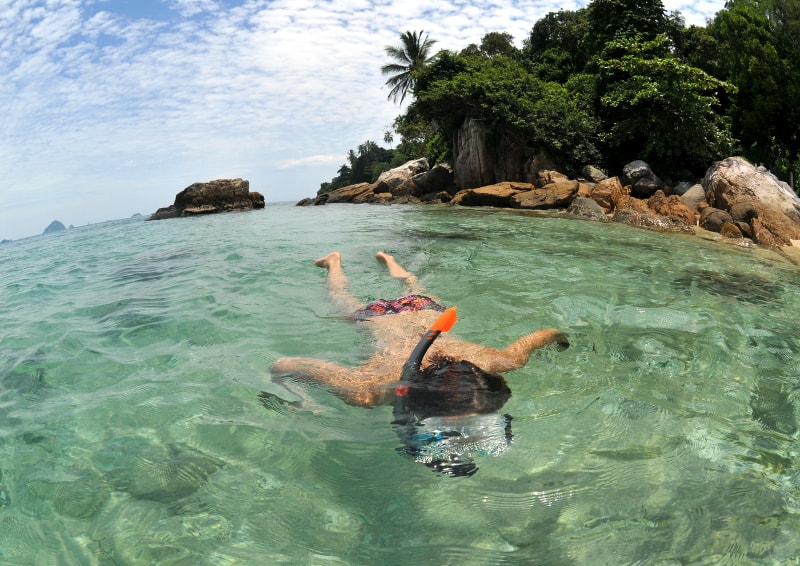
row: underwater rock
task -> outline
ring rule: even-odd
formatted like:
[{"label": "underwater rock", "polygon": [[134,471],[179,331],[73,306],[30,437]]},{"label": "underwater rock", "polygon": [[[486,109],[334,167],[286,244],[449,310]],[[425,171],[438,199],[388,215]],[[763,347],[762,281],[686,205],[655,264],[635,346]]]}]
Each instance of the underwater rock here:
[{"label": "underwater rock", "polygon": [[41,367],[36,367],[30,362],[25,362],[8,374],[0,377],[0,382],[4,389],[11,389],[24,394],[34,394],[46,388],[47,384],[45,380],[45,370]]},{"label": "underwater rock", "polygon": [[87,472],[82,474],[80,478],[72,481],[60,482],[57,486],[53,498],[54,509],[61,515],[79,519],[86,519],[95,516],[109,498],[110,490],[106,483],[97,475]]},{"label": "underwater rock", "polygon": [[108,444],[98,457],[100,463],[107,462],[114,464],[106,475],[106,479],[115,490],[127,492],[134,498],[155,501],[163,503],[173,503],[194,493],[206,483],[209,476],[215,472],[222,466],[222,462],[188,448],[169,445],[152,445],[145,439],[135,437],[118,439]]},{"label": "underwater rock", "polygon": [[798,428],[794,405],[791,399],[791,391],[787,391],[782,383],[761,378],[751,396],[750,403],[753,419],[759,422],[765,429],[792,436],[797,432]]}]

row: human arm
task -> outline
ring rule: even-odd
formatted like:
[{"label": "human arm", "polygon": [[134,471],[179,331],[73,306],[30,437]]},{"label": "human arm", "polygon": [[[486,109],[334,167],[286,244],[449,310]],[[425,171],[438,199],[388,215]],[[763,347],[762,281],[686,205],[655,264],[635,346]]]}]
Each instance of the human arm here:
[{"label": "human arm", "polygon": [[335,363],[311,358],[286,357],[278,359],[271,367],[270,372],[274,379],[280,379],[281,376],[290,375],[296,379],[328,385],[333,393],[349,404],[368,407],[383,403],[385,399],[385,389],[376,387],[374,380],[366,378],[360,368],[355,369],[346,367]]},{"label": "human arm", "polygon": [[451,357],[467,359],[489,372],[502,373],[515,370],[524,366],[528,361],[532,351],[550,344],[557,344],[561,350],[568,347],[569,343],[566,335],[558,329],[549,328],[535,331],[516,340],[503,349],[499,349],[466,342],[460,342],[450,343],[443,349],[442,353]]}]

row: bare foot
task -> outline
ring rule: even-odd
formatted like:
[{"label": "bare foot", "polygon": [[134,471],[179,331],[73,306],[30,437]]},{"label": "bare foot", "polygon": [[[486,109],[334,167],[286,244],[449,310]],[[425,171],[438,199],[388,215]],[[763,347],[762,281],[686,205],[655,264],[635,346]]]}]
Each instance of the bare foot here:
[{"label": "bare foot", "polygon": [[341,255],[338,251],[334,251],[327,255],[314,261],[314,264],[319,267],[328,269],[332,266],[339,266],[341,263]]},{"label": "bare foot", "polygon": [[394,260],[393,256],[381,251],[378,251],[375,256],[378,261],[383,263],[387,263]]},{"label": "bare foot", "polygon": [[399,264],[397,262],[393,256],[384,252],[380,251],[376,253],[376,258],[378,261],[383,263],[387,266],[390,276],[401,279],[409,280],[414,277],[414,276]]}]

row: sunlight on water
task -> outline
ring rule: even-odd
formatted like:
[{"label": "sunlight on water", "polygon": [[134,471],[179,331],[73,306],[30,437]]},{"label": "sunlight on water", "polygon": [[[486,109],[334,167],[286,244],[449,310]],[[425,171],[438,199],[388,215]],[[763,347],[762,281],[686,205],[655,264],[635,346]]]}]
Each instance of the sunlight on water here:
[{"label": "sunlight on water", "polygon": [[[262,212],[154,222],[130,219],[0,245],[0,564],[473,564],[792,563],[800,553],[800,526],[797,404],[800,388],[800,269],[759,250],[740,249],[687,236],[657,234],[633,228],[516,212],[438,207],[332,206],[305,208],[274,204]],[[323,272],[311,262],[335,248],[341,251],[353,291],[364,299],[396,297],[402,290],[373,259],[378,249],[392,253],[446,304],[458,304],[460,319],[455,331],[466,339],[500,347],[532,329],[555,325],[570,334],[571,348],[538,350],[526,367],[506,376],[514,394],[503,410],[512,417],[513,445],[499,456],[478,459],[479,472],[468,478],[446,478],[399,454],[390,408],[361,409],[349,406],[318,386],[272,383],[267,369],[279,356],[304,355],[355,365],[370,353],[363,334],[327,301]]]}]

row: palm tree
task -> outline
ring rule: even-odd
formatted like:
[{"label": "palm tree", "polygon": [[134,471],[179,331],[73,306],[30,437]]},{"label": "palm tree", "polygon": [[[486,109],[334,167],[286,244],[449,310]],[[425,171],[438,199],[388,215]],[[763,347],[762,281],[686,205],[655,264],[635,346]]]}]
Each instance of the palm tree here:
[{"label": "palm tree", "polygon": [[429,39],[427,35],[422,39],[423,31],[417,32],[406,31],[400,35],[401,43],[395,46],[386,46],[385,51],[388,56],[398,62],[385,65],[381,68],[382,74],[392,74],[385,84],[391,88],[388,98],[396,102],[399,96],[401,105],[409,90],[413,89],[416,72],[426,65],[433,58],[430,54],[431,49],[436,40]]}]

